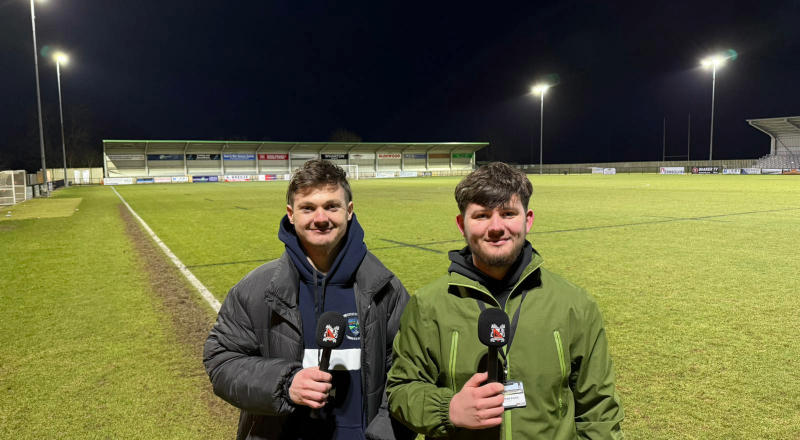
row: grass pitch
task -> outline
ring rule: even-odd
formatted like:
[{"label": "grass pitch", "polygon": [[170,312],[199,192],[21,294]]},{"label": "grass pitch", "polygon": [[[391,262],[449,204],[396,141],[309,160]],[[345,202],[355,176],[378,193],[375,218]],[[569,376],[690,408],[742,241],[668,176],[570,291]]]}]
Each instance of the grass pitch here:
[{"label": "grass pitch", "polygon": [[[591,292],[603,309],[626,415],[623,427],[629,439],[661,439],[800,438],[800,364],[800,341],[797,250],[800,245],[800,180],[795,176],[733,176],[588,175],[582,176],[531,176],[535,191],[530,203],[537,217],[528,238],[545,260],[545,266]],[[122,186],[117,190],[184,263],[221,300],[232,285],[257,265],[278,257],[284,248],[277,238],[278,222],[285,212],[285,182]],[[353,181],[355,211],[365,230],[368,247],[413,291],[447,271],[447,251],[464,246],[454,221],[457,210],[453,196],[457,178]],[[79,210],[71,218],[3,222],[0,228],[0,245],[23,251],[40,250],[42,241],[60,249],[80,244],[104,256],[83,270],[125,294],[145,289],[131,256],[119,253],[128,246],[110,219],[103,234],[91,233],[92,223],[74,224],[72,235],[55,234],[55,227],[88,216],[112,215],[101,209],[87,215],[83,205],[114,197],[110,187],[64,190],[64,197],[84,197]],[[29,277],[11,282],[32,292],[58,285],[69,297],[86,298],[78,282],[67,282],[77,275],[70,272],[42,281]],[[12,314],[3,320],[2,343],[26,326],[25,315],[48,316],[57,323],[63,318],[18,298],[12,308],[27,307],[27,314]],[[0,423],[12,419],[17,412],[8,410],[11,400],[0,387]],[[203,413],[187,403],[165,411],[171,418]],[[158,385],[169,388],[182,382],[165,370],[157,370]],[[118,312],[117,319],[145,319],[138,307]],[[24,354],[34,333],[18,336],[17,354]],[[67,401],[92,400],[89,390],[67,394]],[[23,273],[35,260],[21,255],[15,268]],[[57,264],[58,252],[48,252],[49,264]],[[86,316],[103,316],[103,310],[86,311]],[[121,410],[110,403],[105,411],[115,414]],[[33,379],[19,379],[21,389]],[[12,278],[4,273],[0,278],[4,284]],[[176,428],[161,437],[177,436]],[[3,364],[11,358],[3,348]],[[43,379],[52,375],[47,371],[38,372]],[[10,297],[3,293],[4,309]],[[89,362],[105,362],[101,356]]]}]

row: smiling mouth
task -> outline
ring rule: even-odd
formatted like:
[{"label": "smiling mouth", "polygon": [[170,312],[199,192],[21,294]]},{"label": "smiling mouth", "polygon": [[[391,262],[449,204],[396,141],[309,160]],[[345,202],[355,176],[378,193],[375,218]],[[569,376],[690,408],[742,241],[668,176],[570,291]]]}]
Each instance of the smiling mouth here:
[{"label": "smiling mouth", "polygon": [[318,234],[326,234],[332,231],[332,228],[326,228],[324,229],[312,229],[311,231]]},{"label": "smiling mouth", "polygon": [[509,237],[508,239],[492,240],[486,240],[487,243],[491,246],[501,246],[511,241]]}]

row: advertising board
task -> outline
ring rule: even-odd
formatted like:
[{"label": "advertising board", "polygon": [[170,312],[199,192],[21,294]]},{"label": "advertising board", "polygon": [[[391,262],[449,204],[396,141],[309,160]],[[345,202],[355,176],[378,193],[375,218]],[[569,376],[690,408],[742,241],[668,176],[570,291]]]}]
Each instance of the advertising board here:
[{"label": "advertising board", "polygon": [[165,160],[178,161],[178,160],[182,161],[184,158],[183,154],[147,154],[147,161],[161,161]]},{"label": "advertising board", "polygon": [[219,180],[218,176],[192,176],[192,182],[195,183],[214,182],[218,182]]},{"label": "advertising board", "polygon": [[319,155],[315,153],[292,153],[291,155],[291,159],[294,160],[309,160],[318,159]]},{"label": "advertising board", "polygon": [[134,179],[129,177],[124,177],[126,178],[104,178],[103,181],[103,185],[130,185],[134,184]]},{"label": "advertising board", "polygon": [[660,174],[685,174],[685,168],[683,167],[661,167],[660,170]]},{"label": "advertising board", "polygon": [[321,153],[321,158],[325,160],[347,160],[348,158],[348,154],[346,153],[323,153],[322,155]]},{"label": "advertising board", "polygon": [[227,182],[244,182],[251,181],[252,177],[249,175],[225,175],[224,177],[224,181]]},{"label": "advertising board", "polygon": [[115,154],[113,155],[107,155],[107,158],[112,161],[118,161],[139,160],[144,160],[145,156],[142,154],[127,154],[119,155]]},{"label": "advertising board", "polygon": [[691,173],[694,174],[719,174],[720,172],[720,167],[718,166],[711,166],[709,167],[692,167],[691,169]]},{"label": "advertising board", "polygon": [[376,178],[393,178],[395,177],[395,173],[393,172],[376,172],[375,175]]},{"label": "advertising board", "polygon": [[239,161],[248,160],[255,160],[256,157],[255,154],[250,154],[235,153],[231,154],[223,154],[223,160],[241,160]]},{"label": "advertising board", "polygon": [[187,160],[218,160],[220,159],[220,155],[218,154],[187,154],[186,157]]},{"label": "advertising board", "polygon": [[375,154],[373,153],[351,153],[349,157],[353,160],[374,160],[375,158]]},{"label": "advertising board", "polygon": [[725,168],[727,169],[723,169],[723,174],[730,175],[737,175],[742,174],[741,171],[743,170],[734,168],[735,169],[729,169]]},{"label": "advertising board", "polygon": [[258,160],[288,160],[289,156],[288,154],[258,154]]}]

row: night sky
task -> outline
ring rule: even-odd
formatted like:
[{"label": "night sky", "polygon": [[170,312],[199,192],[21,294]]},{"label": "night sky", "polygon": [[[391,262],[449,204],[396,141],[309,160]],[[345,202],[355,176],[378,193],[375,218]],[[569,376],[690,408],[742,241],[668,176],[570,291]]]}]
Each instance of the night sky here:
[{"label": "night sky", "polygon": [[[337,127],[353,131],[367,142],[489,142],[493,145],[477,158],[529,163],[532,141],[538,163],[539,98],[530,94],[530,87],[540,80],[558,77],[560,83],[545,95],[544,163],[559,163],[662,159],[662,118],[666,118],[667,155],[686,154],[688,113],[692,113],[691,158],[707,159],[711,102],[711,72],[699,67],[702,57],[734,49],[739,55],[717,71],[714,159],[756,158],[769,153],[769,138],[746,124],[745,119],[800,115],[800,2],[727,1],[721,2],[465,2],[202,1],[48,0],[37,4],[37,45],[61,48],[71,56],[70,64],[61,70],[65,109],[82,105],[92,115],[92,138],[99,150],[101,139],[150,139],[326,141]],[[38,139],[29,137],[35,123],[36,99],[29,1],[0,0],[0,154],[19,155],[19,147],[39,151]],[[51,60],[39,57],[43,105],[57,106],[55,65]]]}]

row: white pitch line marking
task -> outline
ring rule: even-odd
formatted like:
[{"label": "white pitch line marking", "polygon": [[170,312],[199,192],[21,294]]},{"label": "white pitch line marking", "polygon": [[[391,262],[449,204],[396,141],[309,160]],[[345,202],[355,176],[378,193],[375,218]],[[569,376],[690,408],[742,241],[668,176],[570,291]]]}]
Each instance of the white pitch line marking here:
[{"label": "white pitch line marking", "polygon": [[112,185],[112,189],[127,208],[149,234],[154,241],[170,259],[180,271],[195,288],[211,307],[215,312],[219,312],[221,305],[217,299],[213,295],[160,239],[146,223],[130,206]]}]

